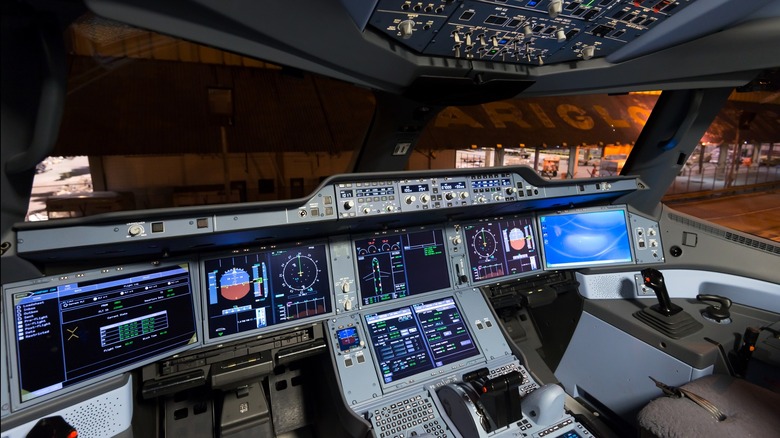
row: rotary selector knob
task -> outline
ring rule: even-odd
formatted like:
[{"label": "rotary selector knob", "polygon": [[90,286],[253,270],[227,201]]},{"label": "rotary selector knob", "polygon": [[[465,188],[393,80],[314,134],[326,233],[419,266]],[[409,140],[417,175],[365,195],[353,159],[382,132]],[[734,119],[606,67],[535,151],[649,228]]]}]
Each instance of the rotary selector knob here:
[{"label": "rotary selector knob", "polygon": [[517,189],[513,187],[507,187],[505,191],[507,195],[512,195],[516,193],[517,191]]},{"label": "rotary selector knob", "polygon": [[590,45],[592,46],[585,46],[581,49],[581,53],[584,60],[587,60],[592,59],[595,53],[595,46]]},{"label": "rotary selector knob", "polygon": [[350,300],[346,300],[344,303],[344,310],[346,311],[350,311],[352,308],[352,301]]},{"label": "rotary selector knob", "polygon": [[385,207],[385,210],[388,212],[393,212],[394,210],[394,206],[390,205],[389,205]]},{"label": "rotary selector knob", "polygon": [[405,198],[405,202],[408,204],[411,204],[416,201],[416,197],[412,195],[413,196],[408,196]]},{"label": "rotary selector knob", "polygon": [[405,20],[398,23],[398,28],[402,38],[405,39],[409,39],[413,33],[414,21],[410,20]]},{"label": "rotary selector knob", "polygon": [[453,200],[456,196],[456,194],[452,192],[447,192],[445,195],[445,199],[448,200]]},{"label": "rotary selector knob", "polygon": [[143,234],[145,230],[143,226],[139,224],[134,224],[136,225],[131,225],[128,229],[128,234],[132,237],[134,237]]},{"label": "rotary selector knob", "polygon": [[463,199],[467,199],[469,197],[469,193],[467,192],[461,192],[460,197]]},{"label": "rotary selector knob", "polygon": [[503,201],[503,196],[499,194],[495,194],[493,197],[495,201]]},{"label": "rotary selector knob", "polygon": [[364,214],[369,214],[371,211],[372,210],[368,207],[364,207],[366,208],[362,208],[364,209],[362,210]]},{"label": "rotary selector knob", "polygon": [[480,196],[475,200],[479,203],[483,203],[487,201],[486,200],[485,196]]},{"label": "rotary selector knob", "polygon": [[429,202],[430,198],[431,197],[427,194],[423,194],[422,196],[421,194],[420,201],[425,204]]},{"label": "rotary selector knob", "polygon": [[455,245],[460,245],[462,242],[462,240],[460,236],[457,236],[452,239],[452,243]]},{"label": "rotary selector knob", "polygon": [[348,282],[344,282],[346,283],[343,283],[341,289],[343,293],[349,293],[350,291],[350,285]]},{"label": "rotary selector knob", "polygon": [[350,200],[349,200],[345,202],[344,203],[343,205],[345,210],[349,210],[353,208],[355,204],[354,201]]}]

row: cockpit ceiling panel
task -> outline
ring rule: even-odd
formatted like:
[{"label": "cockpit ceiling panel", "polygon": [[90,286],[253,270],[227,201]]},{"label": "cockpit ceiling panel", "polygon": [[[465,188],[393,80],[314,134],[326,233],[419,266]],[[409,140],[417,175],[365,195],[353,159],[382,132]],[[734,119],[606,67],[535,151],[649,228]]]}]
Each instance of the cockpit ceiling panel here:
[{"label": "cockpit ceiling panel", "polygon": [[641,0],[637,1],[603,0],[468,0],[461,1],[443,0],[380,0],[369,21],[369,25],[395,41],[419,54],[495,62],[530,65],[542,65],[604,57],[615,52],[691,4],[695,0]]}]

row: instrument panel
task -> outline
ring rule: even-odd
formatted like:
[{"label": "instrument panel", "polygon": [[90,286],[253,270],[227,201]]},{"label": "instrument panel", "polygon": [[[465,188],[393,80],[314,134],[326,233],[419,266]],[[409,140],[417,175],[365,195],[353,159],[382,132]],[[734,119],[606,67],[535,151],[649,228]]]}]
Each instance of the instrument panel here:
[{"label": "instrument panel", "polygon": [[[657,223],[630,212],[624,205],[617,205],[492,217],[286,243],[201,254],[198,258],[175,263],[143,263],[78,272],[4,286],[7,331],[18,376],[11,378],[14,410],[45,399],[36,396],[68,392],[71,381],[85,384],[183,351],[266,337],[274,333],[328,321],[332,350],[345,377],[360,369],[377,382],[375,391],[388,392],[417,381],[436,377],[440,372],[486,360],[484,351],[502,350],[483,334],[495,327],[483,297],[473,288],[509,282],[549,270],[663,262]],[[25,352],[43,348],[64,350],[63,357],[80,357],[72,351],[101,351],[105,355],[118,348],[131,353],[128,360],[106,360],[105,366],[82,376],[69,368],[75,363],[69,359],[58,382],[30,387],[29,371],[38,369]],[[47,333],[56,333],[59,347],[49,347],[51,337],[33,337],[44,325]],[[83,306],[78,320],[101,319],[99,324],[73,322],[69,314]],[[188,297],[183,305],[164,307],[181,297]],[[447,342],[437,337],[442,329],[448,336]],[[154,343],[166,337],[179,341]],[[412,349],[402,355],[398,348]],[[653,257],[642,256],[652,250]]]},{"label": "instrument panel", "polygon": [[[511,350],[480,288],[506,285],[562,269],[632,268],[665,261],[658,222],[631,211],[616,199],[646,187],[637,177],[560,181],[543,180],[528,167],[435,171],[420,173],[331,176],[308,198],[281,202],[111,214],[42,224],[20,225],[17,234],[19,256],[48,265],[91,267],[3,285],[4,343],[9,346],[9,377],[3,380],[4,418],[134,369],[143,368],[140,396],[147,400],[203,385],[225,391],[309,354],[328,353],[346,405],[379,431],[453,432],[455,426],[445,418],[442,400],[457,392],[463,376],[478,373],[482,379],[511,379],[525,395],[539,387]],[[24,351],[59,348],[64,358],[73,357],[76,343],[91,344],[88,356],[108,358],[93,374],[78,375],[65,358],[59,381],[38,383],[29,373],[42,365]],[[66,316],[77,307],[73,298],[92,312],[95,323],[74,325]],[[563,417],[555,431],[580,427],[571,417]],[[59,343],[53,347],[51,337],[30,335],[38,329],[54,334]],[[110,351],[126,352],[127,360],[111,360]],[[418,411],[405,416],[398,406],[407,403]],[[119,329],[118,342],[98,344]],[[113,257],[128,263],[107,264]],[[550,425],[528,423],[526,429]]]}]

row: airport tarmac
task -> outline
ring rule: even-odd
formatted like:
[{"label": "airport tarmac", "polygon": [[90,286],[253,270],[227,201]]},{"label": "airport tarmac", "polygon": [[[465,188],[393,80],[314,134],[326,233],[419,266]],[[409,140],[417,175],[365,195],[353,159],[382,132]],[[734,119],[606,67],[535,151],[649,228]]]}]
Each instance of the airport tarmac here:
[{"label": "airport tarmac", "polygon": [[684,201],[669,203],[670,207],[681,212],[727,227],[759,236],[775,241],[780,242],[780,192],[776,191],[752,193],[701,200]]}]

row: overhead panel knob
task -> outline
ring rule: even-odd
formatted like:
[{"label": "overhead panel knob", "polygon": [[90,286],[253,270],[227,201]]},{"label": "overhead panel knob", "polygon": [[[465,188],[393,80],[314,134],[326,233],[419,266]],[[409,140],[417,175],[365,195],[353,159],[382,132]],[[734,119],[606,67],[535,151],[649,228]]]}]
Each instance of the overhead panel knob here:
[{"label": "overhead panel knob", "polygon": [[595,52],[595,46],[589,45],[590,46],[585,46],[581,49],[582,57],[584,60],[588,60],[592,58],[594,56]]},{"label": "overhead panel knob", "polygon": [[398,23],[398,28],[402,38],[405,39],[409,39],[413,33],[414,21],[410,20],[405,20]]},{"label": "overhead panel knob", "polygon": [[562,0],[551,0],[548,6],[548,12],[550,17],[552,18],[556,18],[562,11]]},{"label": "overhead panel knob", "polygon": [[557,42],[562,43],[566,41],[566,35],[563,29],[558,29],[556,32],[556,34]]}]

